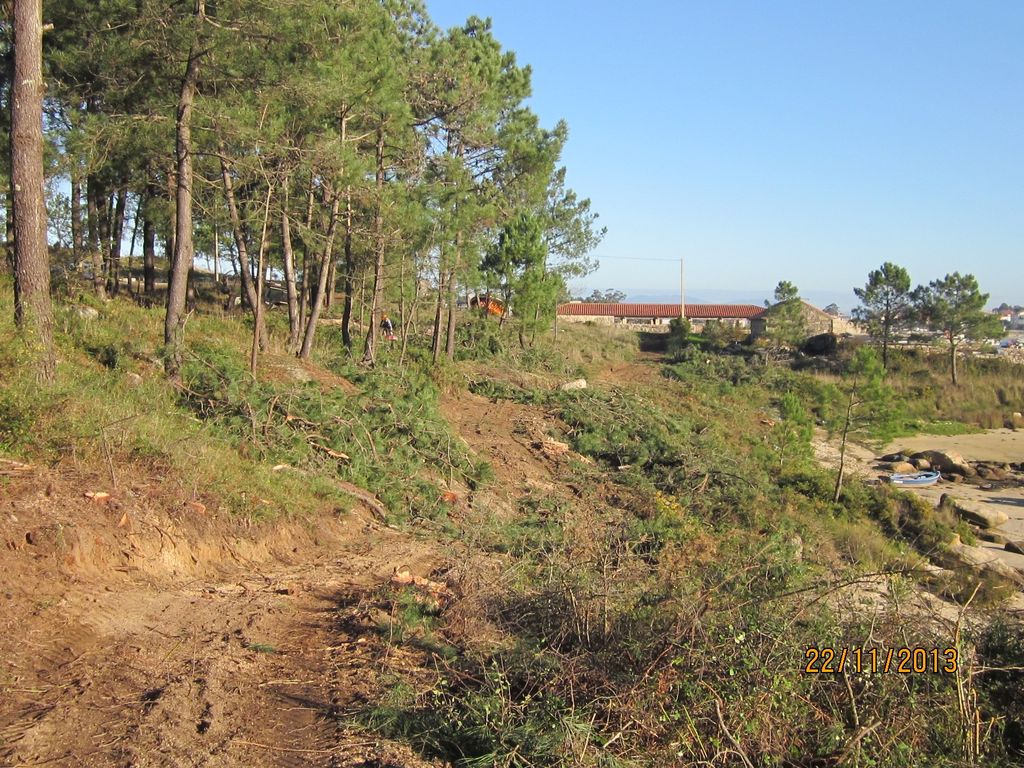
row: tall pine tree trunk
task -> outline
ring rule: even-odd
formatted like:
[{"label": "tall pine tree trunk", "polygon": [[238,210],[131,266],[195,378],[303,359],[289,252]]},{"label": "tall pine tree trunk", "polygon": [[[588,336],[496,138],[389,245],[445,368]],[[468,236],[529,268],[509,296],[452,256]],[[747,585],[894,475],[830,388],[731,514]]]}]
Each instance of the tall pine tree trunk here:
[{"label": "tall pine tree trunk", "polygon": [[[8,178],[9,183],[4,192],[5,229],[4,238],[4,251],[5,261],[4,266],[13,277],[15,270],[14,239],[14,205],[13,178]],[[14,55],[7,55],[5,59],[4,75],[7,83],[14,83]],[[12,124],[13,98],[13,93],[8,100],[2,118]],[[7,148],[9,161],[13,153],[12,137],[9,133],[8,138],[9,142]]]},{"label": "tall pine tree trunk", "polygon": [[112,271],[110,258],[111,246],[111,216],[112,206],[106,189],[102,188],[96,196],[98,237],[102,256],[102,267],[106,296],[112,295],[109,279]]},{"label": "tall pine tree trunk", "polygon": [[[198,80],[200,60],[198,41],[194,41],[191,47],[179,97],[176,120],[176,187],[175,244],[169,278],[164,334],[164,340],[169,350],[164,366],[171,377],[178,377],[181,365],[185,318],[185,306],[188,276],[194,257],[192,201],[193,170],[191,128],[192,111]],[[204,11],[203,0],[199,1],[198,20],[201,24]]]},{"label": "tall pine tree trunk", "polygon": [[156,272],[155,261],[156,225],[153,213],[153,206],[156,196],[156,185],[151,181],[147,183],[145,200],[143,206],[143,294],[150,298],[155,292]]},{"label": "tall pine tree trunk", "polygon": [[99,180],[91,173],[87,179],[86,187],[87,207],[87,218],[89,245],[93,270],[93,288],[98,297],[102,299],[106,299],[106,291],[104,275],[102,240],[100,229],[100,200],[103,194],[99,186]]},{"label": "tall pine tree trunk", "polygon": [[379,126],[377,134],[376,155],[376,187],[377,197],[374,218],[375,257],[373,290],[372,288],[370,316],[364,349],[363,362],[374,365],[378,335],[378,317],[380,313],[380,300],[383,289],[385,248],[383,225],[384,161],[384,133],[383,126]]},{"label": "tall pine tree trunk", "polygon": [[12,87],[11,161],[15,252],[15,322],[35,359],[37,377],[42,381],[51,381],[55,373],[49,263],[46,236],[47,223],[43,183],[42,105],[44,88],[42,73],[42,17],[41,0],[14,0],[13,9],[14,53],[14,80]]},{"label": "tall pine tree trunk", "polygon": [[455,316],[457,283],[457,271],[460,265],[463,233],[460,229],[456,232],[455,243],[455,251],[452,268],[449,274],[447,290],[447,330],[445,350],[446,356],[450,359],[454,358],[456,320]]},{"label": "tall pine tree trunk", "polygon": [[345,231],[343,249],[344,247],[344,301],[342,319],[342,331],[343,343],[348,353],[351,354],[352,346],[351,324],[353,308],[354,276],[355,266],[353,250],[353,235],[352,231],[353,217],[351,186],[346,188]]},{"label": "tall pine tree trunk", "polygon": [[[171,202],[175,201],[176,197],[177,174],[173,163],[168,171],[166,180],[167,188],[167,195],[166,199]],[[164,252],[169,264],[175,250],[175,228],[171,227],[164,245]]]},{"label": "tall pine tree trunk", "polygon": [[125,212],[127,201],[127,189],[123,187],[118,190],[112,219],[110,225],[111,230],[109,252],[108,287],[109,293],[115,296],[119,294],[121,265],[120,264]]},{"label": "tall pine tree trunk", "polygon": [[299,356],[303,359],[308,359],[311,352],[316,330],[316,326],[324,304],[324,296],[327,289],[328,265],[333,253],[333,247],[340,206],[340,196],[334,196],[325,247],[321,255],[318,270],[319,277],[306,326],[302,345]]},{"label": "tall pine tree trunk", "polygon": [[[132,234],[129,246],[127,270],[127,288],[130,295],[137,295],[137,290],[133,292],[133,280],[134,262],[135,246],[138,236],[143,203],[141,194],[138,198],[135,213],[133,219],[133,227]],[[136,290],[139,282],[135,280],[135,284]]]},{"label": "tall pine tree trunk", "polygon": [[253,269],[249,256],[245,231],[243,227],[235,195],[233,182],[223,145],[220,146],[222,180],[225,197],[228,207],[239,263],[239,273],[244,298],[253,313],[254,321],[259,331],[261,349],[266,346],[266,331],[264,321],[256,316],[257,290],[254,284]]},{"label": "tall pine tree trunk", "polygon": [[360,328],[365,327],[365,320],[364,316],[365,310],[365,302],[364,298],[365,294],[365,282],[366,284],[365,270],[361,270],[360,281],[359,304],[359,324]]},{"label": "tall pine tree trunk", "polygon": [[260,329],[263,323],[264,296],[266,277],[264,266],[265,262],[265,256],[268,244],[268,236],[270,212],[270,203],[273,191],[273,184],[268,184],[257,262],[256,304],[254,309],[255,318],[250,358],[250,372],[255,376],[260,345]]},{"label": "tall pine tree trunk", "polygon": [[70,195],[71,228],[72,240],[72,254],[77,269],[84,255],[81,210],[81,183],[77,171],[71,176]]},{"label": "tall pine tree trunk", "polygon": [[[453,359],[454,355],[456,321],[455,316],[456,294],[458,282],[458,271],[460,266],[463,232],[460,225],[456,230],[452,265],[448,273],[447,283],[447,328],[445,348],[445,354],[449,359]],[[449,151],[452,151],[454,143],[454,155],[458,158],[461,165],[465,150],[462,139],[449,132],[448,137],[448,143]],[[459,206],[457,200],[454,207],[457,219]]]},{"label": "tall pine tree trunk", "polygon": [[219,227],[213,223],[213,243],[212,262],[214,277],[214,283],[219,289],[220,283],[220,276],[219,257],[220,251],[219,232]]},{"label": "tall pine tree trunk", "polygon": [[291,354],[297,351],[300,332],[301,331],[300,322],[293,249],[291,240],[290,223],[288,213],[288,184],[287,179],[284,184],[281,217],[281,231],[283,248],[284,276],[288,307],[289,327],[288,350]]},{"label": "tall pine tree trunk", "polygon": [[[325,294],[327,290],[333,291],[333,285],[327,285],[331,275],[330,266],[333,260],[334,243],[340,208],[340,193],[335,193],[333,189],[324,185],[331,200],[331,212],[328,224],[326,243],[317,267],[317,283],[312,299],[299,356],[303,359],[308,359],[311,353],[316,330],[316,326],[325,302]],[[349,119],[343,112],[340,122],[340,134],[341,146],[345,144]],[[311,179],[307,213],[311,225],[313,217],[313,180]]]},{"label": "tall pine tree trunk", "polygon": [[325,307],[328,311],[332,308],[334,301],[336,278],[336,261],[332,258],[328,266],[328,277],[327,281],[328,289],[325,298]]},{"label": "tall pine tree trunk", "polygon": [[440,339],[442,315],[445,290],[445,279],[446,271],[444,263],[444,250],[442,246],[439,252],[438,267],[438,281],[435,306],[435,313],[433,325],[432,342],[432,360],[435,364],[440,357],[441,343]]},{"label": "tall pine tree trunk", "polygon": [[[307,315],[310,286],[309,273],[309,246],[304,239],[303,244],[302,272],[299,296],[299,308],[300,328],[304,328]],[[314,202],[314,182],[311,177],[307,200],[307,208],[305,220],[306,232],[311,231],[313,222]]]}]

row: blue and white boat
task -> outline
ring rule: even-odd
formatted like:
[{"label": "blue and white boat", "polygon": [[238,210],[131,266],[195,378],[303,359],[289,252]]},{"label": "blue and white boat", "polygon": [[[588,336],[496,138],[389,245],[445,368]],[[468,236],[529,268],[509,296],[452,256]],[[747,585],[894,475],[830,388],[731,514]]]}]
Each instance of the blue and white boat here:
[{"label": "blue and white boat", "polygon": [[940,473],[937,471],[921,471],[913,473],[896,473],[888,475],[888,481],[895,485],[908,486],[928,486],[937,483],[940,478]]}]

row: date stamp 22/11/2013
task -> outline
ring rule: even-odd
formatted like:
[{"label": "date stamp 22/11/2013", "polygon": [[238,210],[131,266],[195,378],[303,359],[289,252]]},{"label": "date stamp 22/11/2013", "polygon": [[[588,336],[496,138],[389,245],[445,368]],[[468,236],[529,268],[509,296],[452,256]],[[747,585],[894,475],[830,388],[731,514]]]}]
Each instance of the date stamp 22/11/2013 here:
[{"label": "date stamp 22/11/2013", "polygon": [[912,647],[881,648],[841,647],[808,647],[805,651],[806,664],[803,669],[804,674],[882,673],[915,674],[933,673],[938,674],[953,674],[957,672],[959,659],[958,650],[953,647],[940,648]]}]

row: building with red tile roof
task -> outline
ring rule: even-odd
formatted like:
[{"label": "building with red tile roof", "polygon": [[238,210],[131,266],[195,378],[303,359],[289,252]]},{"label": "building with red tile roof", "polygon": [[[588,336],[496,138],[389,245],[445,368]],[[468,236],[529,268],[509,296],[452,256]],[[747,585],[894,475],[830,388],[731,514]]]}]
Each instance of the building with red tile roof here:
[{"label": "building with red tile roof", "polygon": [[[680,304],[624,303],[592,303],[575,301],[560,305],[557,309],[558,319],[569,322],[594,322],[600,324],[616,324],[620,323],[666,325],[674,318],[680,317]],[[764,312],[764,307],[750,304],[687,304],[685,306],[685,315],[694,327],[698,328],[711,319],[747,327],[752,319]]]}]

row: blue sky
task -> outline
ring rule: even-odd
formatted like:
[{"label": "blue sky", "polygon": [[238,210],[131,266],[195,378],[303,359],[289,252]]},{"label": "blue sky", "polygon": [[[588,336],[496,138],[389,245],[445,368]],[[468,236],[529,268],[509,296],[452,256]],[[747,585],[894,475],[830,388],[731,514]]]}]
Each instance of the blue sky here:
[{"label": "blue sky", "polygon": [[533,108],[547,126],[566,118],[571,136],[564,157],[572,187],[591,200],[609,232],[596,253],[602,268],[575,286],[577,290],[614,287],[648,298],[678,289],[678,263],[642,259],[686,259],[687,298],[717,301],[766,298],[780,278],[795,282],[804,295],[853,307],[852,286],[864,284],[868,271],[889,260],[907,267],[916,285],[955,270],[974,273],[993,301],[1024,302],[1024,2],[1016,0],[980,2],[727,0],[699,2],[568,0],[426,0],[433,20],[446,28],[474,15],[492,18],[497,39],[533,69]]}]

